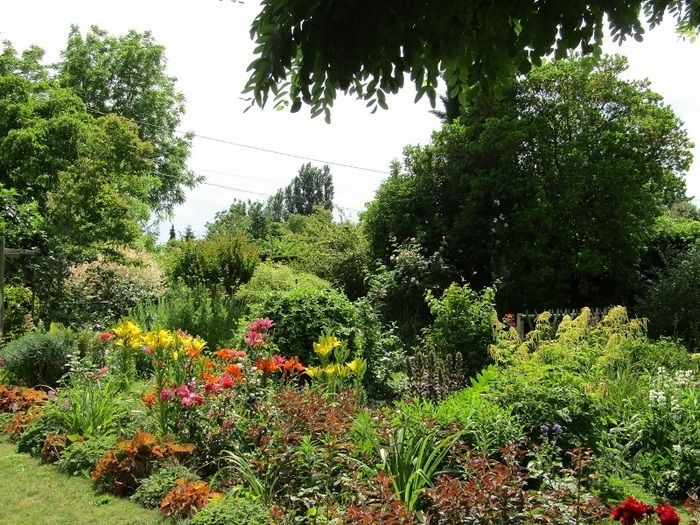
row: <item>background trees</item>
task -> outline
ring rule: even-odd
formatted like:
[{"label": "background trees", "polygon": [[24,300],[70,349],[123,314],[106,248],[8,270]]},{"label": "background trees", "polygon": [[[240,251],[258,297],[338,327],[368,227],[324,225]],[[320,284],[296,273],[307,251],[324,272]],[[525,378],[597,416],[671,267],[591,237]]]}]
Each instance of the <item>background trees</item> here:
[{"label": "background trees", "polygon": [[56,80],[61,87],[70,88],[83,102],[88,110],[97,114],[115,114],[137,122],[139,138],[152,144],[154,150],[151,156],[153,171],[160,183],[151,189],[149,201],[154,211],[161,213],[170,211],[174,205],[184,202],[184,187],[192,187],[198,179],[185,165],[190,149],[190,137],[176,132],[185,111],[184,95],[176,90],[175,79],[167,74],[165,48],[155,42],[150,32],[139,33],[133,30],[122,36],[112,36],[94,25],[83,37],[77,26],[72,26],[66,48],[58,65]]},{"label": "background trees", "polygon": [[408,2],[376,2],[369,0],[335,0],[312,5],[291,0],[267,0],[252,26],[257,55],[251,64],[252,73],[246,87],[256,105],[264,106],[271,93],[278,104],[291,103],[291,111],[298,111],[303,103],[310,105],[312,117],[323,113],[330,120],[330,109],[338,91],[354,93],[374,107],[386,107],[386,94],[397,92],[404,85],[404,75],[408,73],[418,92],[417,99],[427,94],[434,104],[439,75],[445,76],[450,96],[466,106],[470,89],[477,84],[484,91],[516,74],[525,74],[544,57],[554,53],[557,58],[566,57],[569,51],[580,50],[585,54],[600,54],[606,16],[614,39],[630,37],[640,40],[644,32],[642,19],[654,26],[667,14],[674,17],[681,29],[694,32],[700,24],[700,9],[695,1],[685,0],[671,3],[661,0],[630,0],[612,5],[602,0],[590,2],[513,2],[501,0],[484,3],[473,0]]},{"label": "background trees", "polygon": [[623,58],[608,58],[597,64],[591,59],[558,61],[532,70],[527,76],[503,86],[498,96],[481,96],[465,108],[460,119],[435,133],[431,145],[406,149],[405,172],[397,168],[369,206],[364,221],[373,252],[388,263],[393,243],[415,238],[428,255],[443,247],[442,253],[475,288],[482,288],[500,278],[499,302],[508,309],[556,307],[560,305],[609,304],[632,298],[637,282],[636,267],[663,206],[674,201],[685,192],[681,177],[691,161],[690,144],[679,120],[645,82],[630,82],[619,79],[626,66]]},{"label": "background trees", "polygon": [[329,166],[325,165],[321,168],[316,167],[309,163],[305,163],[300,169],[298,173],[287,187],[281,189],[268,200],[267,208],[273,219],[277,221],[286,220],[293,214],[310,215],[316,206],[329,210],[333,209],[334,186]]}]

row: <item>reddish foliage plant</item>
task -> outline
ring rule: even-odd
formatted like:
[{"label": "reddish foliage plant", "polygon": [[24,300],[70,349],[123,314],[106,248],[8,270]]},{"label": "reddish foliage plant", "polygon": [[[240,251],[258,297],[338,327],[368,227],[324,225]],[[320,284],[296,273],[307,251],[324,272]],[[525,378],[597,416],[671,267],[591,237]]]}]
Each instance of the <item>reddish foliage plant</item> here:
[{"label": "reddish foliage plant", "polygon": [[352,503],[347,510],[344,519],[344,524],[349,525],[415,525],[419,523],[414,516],[401,502],[396,499],[393,489],[392,478],[385,473],[381,473],[372,480],[370,490],[363,497],[364,501],[358,504]]},{"label": "reddish foliage plant", "polygon": [[92,473],[92,480],[103,490],[119,495],[129,495],[135,491],[141,480],[149,476],[157,464],[161,463],[164,458],[169,457],[176,459],[193,451],[195,445],[182,445],[167,441],[159,442],[155,436],[142,432],[137,432],[133,438],[120,441],[115,449],[109,451],[100,459]]},{"label": "reddish foliage plant", "polygon": [[160,505],[161,512],[166,516],[179,519],[188,517],[194,514],[203,508],[210,500],[222,498],[222,494],[211,491],[207,483],[203,481],[192,481],[185,478],[180,478],[173,489],[165,495]]}]

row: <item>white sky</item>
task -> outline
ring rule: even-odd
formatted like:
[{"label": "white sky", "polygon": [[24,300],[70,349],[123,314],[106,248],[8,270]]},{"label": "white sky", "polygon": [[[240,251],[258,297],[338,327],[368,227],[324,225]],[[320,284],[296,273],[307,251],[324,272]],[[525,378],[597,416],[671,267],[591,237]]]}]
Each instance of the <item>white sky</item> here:
[{"label": "white sky", "polygon": [[[426,99],[414,105],[414,92],[411,86],[388,100],[390,110],[370,114],[363,103],[350,98],[336,100],[330,126],[320,118],[311,120],[307,107],[296,114],[253,108],[243,113],[248,104],[240,99],[253,49],[249,36],[249,26],[259,9],[256,1],[239,4],[224,0],[123,0],[117,1],[75,0],[0,0],[0,39],[10,40],[18,50],[35,43],[45,49],[47,61],[56,61],[65,45],[70,23],[78,24],[84,32],[94,23],[111,33],[120,34],[132,28],[140,31],[151,30],[156,40],[166,47],[169,72],[178,78],[177,88],[187,97],[187,112],[183,119],[182,129],[203,135],[299,155],[387,171],[391,160],[401,158],[403,147],[409,144],[426,143],[439,124]],[[189,192],[186,203],[176,208],[173,222],[179,233],[189,224],[200,234],[206,222],[212,220],[216,211],[226,209],[234,198],[265,199],[256,193],[270,194],[288,183],[305,161],[195,138],[189,166],[206,177],[208,182],[255,192],[234,191],[203,185]],[[693,142],[700,145],[700,97],[696,95],[700,81],[700,42],[683,41],[675,35],[672,24],[668,23],[647,33],[644,43],[626,42],[621,48],[609,41],[606,52],[618,52],[630,58],[629,78],[650,78],[653,89],[662,94],[683,121]],[[335,184],[337,205],[355,210],[362,209],[386,175],[331,166]],[[690,195],[700,195],[700,160],[693,165],[687,178]],[[161,233],[166,236],[170,222],[162,225]],[[700,158],[700,147],[695,147],[695,156]],[[347,210],[348,217],[356,214]]]}]

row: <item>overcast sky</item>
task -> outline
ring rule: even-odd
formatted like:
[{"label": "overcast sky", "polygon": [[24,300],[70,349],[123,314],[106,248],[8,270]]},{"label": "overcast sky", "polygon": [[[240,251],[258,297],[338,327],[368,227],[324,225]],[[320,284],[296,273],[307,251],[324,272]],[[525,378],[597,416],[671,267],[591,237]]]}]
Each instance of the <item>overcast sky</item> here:
[{"label": "overcast sky", "polygon": [[[20,50],[34,43],[45,49],[47,61],[56,61],[65,45],[70,25],[77,24],[84,30],[95,24],[112,33],[121,34],[129,29],[150,30],[157,41],[166,47],[169,73],[178,78],[177,87],[187,98],[187,110],[181,128],[200,135],[251,146],[387,172],[391,159],[400,159],[405,145],[418,143],[425,144],[440,122],[431,114],[428,100],[413,104],[415,92],[409,87],[388,100],[390,110],[370,114],[363,103],[350,98],[339,99],[335,104],[332,123],[328,125],[321,119],[311,119],[306,107],[296,114],[253,108],[244,113],[248,103],[240,99],[253,49],[248,29],[258,9],[257,2],[249,1],[244,4],[215,0],[122,0],[118,2],[87,0],[0,0],[0,39],[9,40]],[[176,208],[173,222],[179,233],[189,224],[200,234],[216,212],[227,208],[234,198],[258,200],[287,184],[298,170],[303,160],[196,137],[193,143],[190,167],[207,178],[210,184],[234,187],[237,191],[204,184],[189,192],[186,203]],[[650,78],[653,89],[662,94],[683,121],[692,140],[700,146],[700,42],[683,41],[675,35],[672,24],[668,23],[647,33],[643,43],[631,41],[619,46],[609,41],[605,51],[622,53],[630,58],[629,78]],[[336,202],[351,217],[370,200],[385,174],[331,165],[336,191]],[[690,195],[700,195],[700,163],[698,159],[686,177]],[[162,235],[168,235],[169,222],[162,225]],[[700,147],[695,147],[695,156],[700,158]]]}]

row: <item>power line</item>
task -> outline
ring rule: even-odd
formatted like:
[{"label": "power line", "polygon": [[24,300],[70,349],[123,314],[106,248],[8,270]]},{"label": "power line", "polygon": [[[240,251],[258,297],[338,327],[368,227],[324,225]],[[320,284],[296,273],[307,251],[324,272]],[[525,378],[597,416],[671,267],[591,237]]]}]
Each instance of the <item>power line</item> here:
[{"label": "power line", "polygon": [[[195,133],[176,130],[170,130],[164,127],[130,118],[130,119],[140,125],[146,126],[179,134],[183,136],[187,136],[248,149],[299,159],[314,162],[363,171],[385,175],[390,175],[387,171],[339,162],[315,158],[276,150],[228,140]],[[102,115],[110,115],[110,113],[87,107],[87,111]]]},{"label": "power line", "polygon": [[[200,183],[201,184],[218,188],[247,193],[248,193],[264,197],[271,197],[273,195],[254,191],[218,184],[205,181]],[[363,211],[358,209],[336,205],[335,207],[342,210],[352,211],[357,213],[361,213]]]},{"label": "power line", "polygon": [[[284,185],[286,182],[270,179],[262,178],[257,176],[243,175],[224,171],[201,168],[193,167],[192,170],[196,172],[205,172],[225,176],[244,179],[253,180],[261,182],[266,182],[279,185]],[[367,199],[371,199],[372,197],[368,195],[344,191],[339,193],[343,195],[358,197]]]}]

